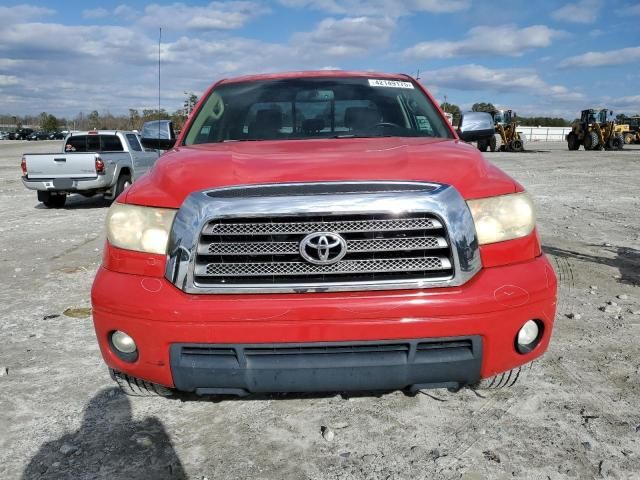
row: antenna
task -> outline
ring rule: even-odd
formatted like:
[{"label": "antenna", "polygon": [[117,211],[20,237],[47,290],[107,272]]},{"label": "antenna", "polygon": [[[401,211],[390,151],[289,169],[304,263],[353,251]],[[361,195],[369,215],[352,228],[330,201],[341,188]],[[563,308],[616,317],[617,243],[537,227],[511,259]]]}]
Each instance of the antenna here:
[{"label": "antenna", "polygon": [[160,121],[161,109],[161,45],[162,33],[162,29],[160,26],[159,30],[158,51],[158,140],[160,140],[161,132],[161,125]]},{"label": "antenna", "polygon": [[416,77],[416,81],[419,81],[420,79],[420,69],[418,69],[417,72]]}]

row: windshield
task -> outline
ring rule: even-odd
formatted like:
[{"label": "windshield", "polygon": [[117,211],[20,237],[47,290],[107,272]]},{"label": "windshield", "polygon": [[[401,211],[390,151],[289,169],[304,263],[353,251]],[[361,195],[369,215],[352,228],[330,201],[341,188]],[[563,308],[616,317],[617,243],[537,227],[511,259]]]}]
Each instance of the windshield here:
[{"label": "windshield", "polygon": [[508,124],[511,122],[511,111],[499,110],[494,113],[494,120],[496,125],[501,124],[503,125]]},{"label": "windshield", "polygon": [[413,82],[360,78],[316,78],[261,81],[222,85],[213,91],[197,114],[185,137],[184,145],[229,141],[284,140],[322,138],[379,137],[385,136],[453,138],[452,134],[446,123],[433,104]]}]

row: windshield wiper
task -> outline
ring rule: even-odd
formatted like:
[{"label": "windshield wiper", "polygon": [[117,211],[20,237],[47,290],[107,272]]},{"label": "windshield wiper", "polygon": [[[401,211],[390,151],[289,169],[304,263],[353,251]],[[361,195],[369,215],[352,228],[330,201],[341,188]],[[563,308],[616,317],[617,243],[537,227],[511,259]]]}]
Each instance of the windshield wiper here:
[{"label": "windshield wiper", "polygon": [[336,135],[326,138],[333,138],[337,139],[346,138],[385,138],[392,137],[395,135],[366,135],[346,134],[342,134],[340,135]]},{"label": "windshield wiper", "polygon": [[250,139],[224,139],[220,141],[220,143],[237,142],[256,141],[264,141],[269,139],[252,138]]}]

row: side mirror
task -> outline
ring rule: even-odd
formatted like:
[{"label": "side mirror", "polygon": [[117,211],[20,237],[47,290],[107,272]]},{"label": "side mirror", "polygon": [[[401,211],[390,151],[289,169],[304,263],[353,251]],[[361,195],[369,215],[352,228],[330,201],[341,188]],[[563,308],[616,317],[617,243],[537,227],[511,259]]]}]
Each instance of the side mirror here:
[{"label": "side mirror", "polygon": [[462,114],[458,131],[460,138],[466,142],[476,141],[483,138],[489,137],[495,134],[495,126],[491,114],[484,112],[466,112]]},{"label": "side mirror", "polygon": [[175,133],[173,127],[173,122],[169,120],[158,120],[154,121],[145,122],[142,129],[141,140],[142,145],[146,148],[160,150],[169,150],[174,146],[176,139]]}]

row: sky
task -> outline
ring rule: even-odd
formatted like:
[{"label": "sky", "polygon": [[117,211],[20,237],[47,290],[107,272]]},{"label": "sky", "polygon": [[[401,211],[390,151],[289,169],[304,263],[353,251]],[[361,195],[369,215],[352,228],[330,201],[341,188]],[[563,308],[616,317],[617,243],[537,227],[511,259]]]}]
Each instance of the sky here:
[{"label": "sky", "polygon": [[584,107],[608,107],[617,113],[640,114],[640,1],[630,0],[523,0],[497,1],[463,0],[263,0],[206,1],[186,0],[182,2],[101,0],[0,1],[0,114],[24,115],[44,112],[70,117],[93,110],[125,115],[129,109],[157,108],[158,32],[162,28],[161,59],[162,107],[172,111],[182,106],[187,91],[200,95],[216,80],[246,74],[279,71],[328,69],[366,70],[420,74],[420,81],[441,101],[445,99],[468,110],[474,102],[491,102],[501,108],[512,108],[522,116],[559,116],[573,120]]}]

